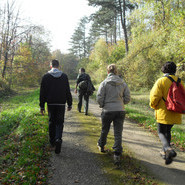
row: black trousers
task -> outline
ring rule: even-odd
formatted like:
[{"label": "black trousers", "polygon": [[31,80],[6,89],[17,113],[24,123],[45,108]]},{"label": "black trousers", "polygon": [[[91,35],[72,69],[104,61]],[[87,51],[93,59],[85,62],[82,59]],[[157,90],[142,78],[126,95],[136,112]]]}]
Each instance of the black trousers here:
[{"label": "black trousers", "polygon": [[79,91],[78,94],[78,111],[81,112],[82,105],[83,99],[84,97],[84,111],[87,116],[88,112],[89,100],[89,95],[86,94],[88,93],[81,91]]},{"label": "black trousers", "polygon": [[65,107],[64,105],[48,105],[48,109],[49,123],[49,131],[50,143],[52,144],[58,139],[62,139],[63,127],[64,127],[63,122],[64,124]]}]

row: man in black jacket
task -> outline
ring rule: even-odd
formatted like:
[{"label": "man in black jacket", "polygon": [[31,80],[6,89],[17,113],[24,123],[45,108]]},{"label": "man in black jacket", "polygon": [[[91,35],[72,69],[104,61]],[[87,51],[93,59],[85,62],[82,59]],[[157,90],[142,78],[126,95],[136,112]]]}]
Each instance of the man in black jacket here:
[{"label": "man in black jacket", "polygon": [[43,76],[41,83],[40,92],[40,110],[42,115],[44,114],[45,110],[45,103],[47,102],[48,109],[49,123],[49,130],[50,144],[55,147],[55,154],[59,154],[61,150],[62,139],[63,127],[65,111],[65,107],[66,101],[68,106],[67,109],[69,112],[72,108],[72,98],[70,90],[70,88],[67,75],[58,69],[59,65],[59,64],[58,60],[52,60],[51,65],[51,70]]},{"label": "man in black jacket", "polygon": [[84,109],[85,115],[88,115],[89,97],[89,95],[87,91],[88,87],[88,86],[89,81],[92,86],[93,86],[94,89],[94,86],[92,84],[90,76],[86,73],[85,74],[85,70],[84,68],[80,68],[79,71],[79,73],[77,77],[76,84],[75,93],[77,93],[77,87],[78,89],[78,111],[81,112],[82,104],[82,100],[84,97]]}]

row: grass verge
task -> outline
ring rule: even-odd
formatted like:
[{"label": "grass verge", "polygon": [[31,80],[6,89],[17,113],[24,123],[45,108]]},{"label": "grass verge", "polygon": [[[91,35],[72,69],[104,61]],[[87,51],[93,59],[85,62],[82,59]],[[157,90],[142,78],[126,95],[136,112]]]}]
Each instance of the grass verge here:
[{"label": "grass verge", "polygon": [[6,106],[6,110],[2,111],[0,115],[0,172],[1,170],[0,179],[0,184],[44,184],[47,179],[47,160],[49,155],[47,146],[48,140],[48,135],[47,128],[48,130],[47,118],[46,116],[42,116],[39,114],[38,99],[39,91],[38,90],[31,93],[27,93],[26,95],[12,97],[5,102]]},{"label": "grass verge", "polygon": [[[106,149],[107,152],[104,154],[100,153],[97,148],[96,144],[99,138],[99,137],[101,130],[101,124],[100,120],[92,115],[88,116],[86,116],[82,114],[78,114],[76,110],[76,116],[77,118],[80,122],[82,126],[83,131],[86,133],[85,140],[88,144],[89,149],[90,148],[91,152],[95,153],[100,162],[103,171],[107,176],[109,179],[111,184],[118,185],[128,184],[133,185],[133,184],[137,185],[146,184],[156,185],[163,184],[158,181],[152,176],[147,173],[147,171],[134,157],[124,145],[123,151],[124,150],[122,157],[122,161],[124,161],[119,168],[113,164],[113,152],[112,148],[114,141],[114,137],[112,133],[111,132],[109,133],[107,142]],[[77,106],[75,101],[74,107]]]}]

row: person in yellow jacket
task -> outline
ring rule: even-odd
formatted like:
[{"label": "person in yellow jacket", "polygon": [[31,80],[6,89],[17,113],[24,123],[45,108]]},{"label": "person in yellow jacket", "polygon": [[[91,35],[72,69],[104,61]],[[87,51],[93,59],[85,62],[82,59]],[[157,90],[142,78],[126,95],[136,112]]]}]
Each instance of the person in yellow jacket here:
[{"label": "person in yellow jacket", "polygon": [[160,152],[162,157],[165,159],[165,164],[170,164],[173,160],[173,158],[177,155],[175,151],[172,149],[170,144],[171,140],[171,130],[174,124],[181,124],[182,120],[182,116],[180,113],[169,111],[167,109],[163,97],[166,101],[169,89],[172,83],[172,81],[166,77],[168,76],[172,77],[176,82],[178,78],[179,77],[175,76],[176,70],[176,64],[173,62],[166,62],[162,67],[161,69],[164,74],[164,76],[158,79],[155,83],[150,93],[150,107],[154,109],[155,109],[155,114],[156,120],[158,124],[158,134],[163,146],[163,150]]}]

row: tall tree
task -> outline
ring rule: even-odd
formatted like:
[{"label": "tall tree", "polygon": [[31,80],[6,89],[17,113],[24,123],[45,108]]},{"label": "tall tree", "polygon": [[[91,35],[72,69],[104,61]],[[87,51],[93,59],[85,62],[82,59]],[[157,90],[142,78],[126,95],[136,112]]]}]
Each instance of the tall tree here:
[{"label": "tall tree", "polygon": [[[114,20],[114,28],[115,26],[114,33],[114,39],[116,36],[117,30],[116,28],[117,24],[116,22],[120,20],[123,29],[125,41],[125,46],[127,54],[129,50],[128,41],[127,24],[126,13],[135,8],[135,4],[132,3],[128,0],[104,0],[106,1],[98,0],[88,0],[90,6],[99,6],[103,8],[106,8],[109,12],[112,11],[113,11],[115,16],[114,17],[113,22]],[[119,16],[120,18],[120,19],[118,18]]]},{"label": "tall tree", "polygon": [[87,17],[83,17],[80,21],[79,25],[78,26],[75,30],[71,38],[70,44],[71,42],[71,47],[70,49],[71,53],[75,54],[76,55],[80,57],[78,58],[86,57],[88,54],[87,48],[88,50],[87,41],[87,30],[86,26],[88,22],[88,18]]}]

